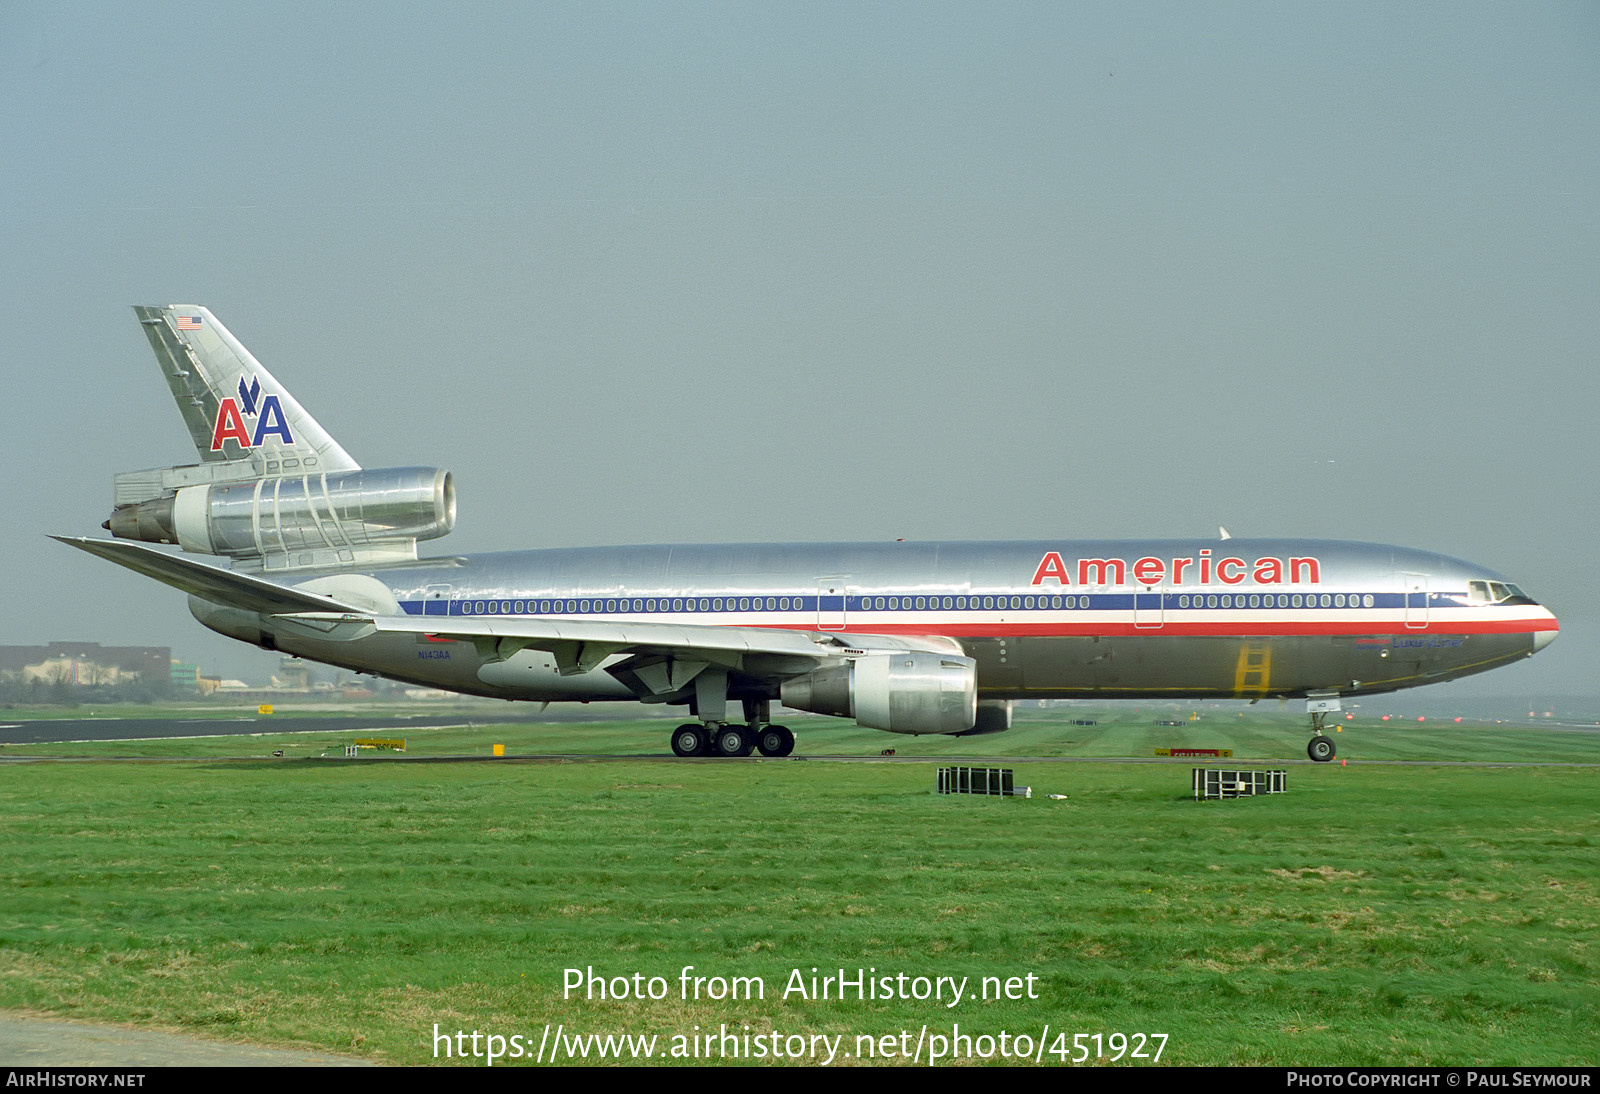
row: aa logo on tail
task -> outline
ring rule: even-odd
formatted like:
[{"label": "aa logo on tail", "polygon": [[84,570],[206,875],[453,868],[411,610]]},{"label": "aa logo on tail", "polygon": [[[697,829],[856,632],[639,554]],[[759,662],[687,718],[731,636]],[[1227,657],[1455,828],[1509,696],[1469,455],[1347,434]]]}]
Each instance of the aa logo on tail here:
[{"label": "aa logo on tail", "polygon": [[[281,407],[279,396],[275,394],[262,395],[259,380],[252,375],[247,386],[245,377],[241,375],[238,386],[238,400],[230,396],[221,400],[215,417],[211,451],[221,451],[225,441],[232,439],[242,450],[259,447],[267,436],[276,434],[284,445],[292,445],[294,441]],[[255,420],[253,432],[247,425],[246,418]]]}]

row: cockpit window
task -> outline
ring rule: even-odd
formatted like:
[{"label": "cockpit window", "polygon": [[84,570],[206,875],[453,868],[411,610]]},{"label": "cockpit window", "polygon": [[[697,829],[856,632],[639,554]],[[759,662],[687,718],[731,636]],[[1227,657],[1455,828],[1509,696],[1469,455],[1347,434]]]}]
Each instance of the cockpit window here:
[{"label": "cockpit window", "polygon": [[1502,604],[1508,603],[1531,604],[1536,603],[1514,584],[1492,581],[1468,581],[1469,601],[1473,603]]}]

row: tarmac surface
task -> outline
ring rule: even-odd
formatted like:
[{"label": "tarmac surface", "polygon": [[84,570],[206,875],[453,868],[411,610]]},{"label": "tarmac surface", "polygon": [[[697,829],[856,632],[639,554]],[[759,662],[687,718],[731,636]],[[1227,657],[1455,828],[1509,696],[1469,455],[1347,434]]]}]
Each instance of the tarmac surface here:
[{"label": "tarmac surface", "polygon": [[[0,744],[64,743],[320,732],[402,732],[423,728],[482,728],[505,724],[521,724],[521,720],[455,716],[401,715],[319,716],[275,715],[180,719],[167,718],[133,719],[109,718],[58,719],[13,723],[0,721]],[[1269,760],[1196,757],[1161,757],[895,756],[888,753],[879,755],[799,755],[778,759],[754,755],[741,762],[883,762],[951,764],[1054,763],[1226,764],[1235,767],[1309,765],[1313,762],[1303,757]],[[327,756],[315,762],[490,763],[611,762],[651,760],[673,763],[722,763],[742,761],[723,757],[678,757],[665,753],[627,754],[589,753],[515,754],[495,758],[480,752],[467,755],[404,756],[388,754],[349,761]],[[1595,767],[1595,763],[1551,761],[1395,760],[1361,759],[1363,765],[1491,767]],[[40,756],[0,756],[0,765],[52,762],[114,762],[165,763],[221,760],[215,756],[57,758]],[[224,762],[309,762],[303,759],[286,760],[264,757],[230,757]],[[1596,733],[1600,726],[1561,724],[1554,728]]]},{"label": "tarmac surface", "polygon": [[370,1060],[327,1053],[264,1047],[201,1039],[195,1036],[45,1018],[16,1012],[0,1011],[0,1067],[92,1067],[96,1068],[286,1066],[375,1066]]},{"label": "tarmac surface", "polygon": [[56,743],[314,732],[340,732],[354,730],[444,728],[451,727],[467,728],[516,723],[517,719],[472,718],[460,715],[446,716],[369,715],[320,717],[275,714],[259,716],[235,716],[223,718],[156,718],[140,719],[110,718],[54,719],[13,723],[0,717],[0,744]]}]

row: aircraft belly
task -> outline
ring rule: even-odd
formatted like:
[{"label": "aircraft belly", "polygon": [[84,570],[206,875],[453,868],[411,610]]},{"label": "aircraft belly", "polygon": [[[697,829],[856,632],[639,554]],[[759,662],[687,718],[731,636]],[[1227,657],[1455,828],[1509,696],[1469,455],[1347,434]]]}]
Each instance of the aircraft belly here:
[{"label": "aircraft belly", "polygon": [[[1022,694],[1037,698],[1095,695],[1231,695],[1241,684],[1239,665],[1254,644],[1240,638],[1185,637],[1100,636],[1096,637],[1029,637],[1021,640]],[[1250,689],[1264,695],[1273,684],[1269,663],[1256,665],[1249,677]]]},{"label": "aircraft belly", "polygon": [[1524,635],[1453,635],[1424,633],[1398,636],[1309,635],[1295,636],[1133,636],[1037,637],[968,640],[965,645],[978,662],[979,694],[985,698],[1177,697],[1258,698],[1330,690],[1348,694],[1381,692],[1478,673],[1528,655],[1533,647]]},{"label": "aircraft belly", "polygon": [[555,656],[544,651],[525,649],[506,659],[481,663],[476,674],[478,679],[495,688],[515,693],[514,697],[541,701],[582,700],[634,700],[638,697],[621,682],[602,670],[596,670],[565,676],[558,674]]},{"label": "aircraft belly", "polygon": [[538,701],[633,700],[634,694],[609,674],[598,670],[570,676],[558,675],[551,655],[527,649],[506,660],[484,660],[470,643],[426,641],[407,635],[385,635],[344,642],[316,641],[278,631],[275,647],[283,652],[324,663],[418,685],[490,697]]}]

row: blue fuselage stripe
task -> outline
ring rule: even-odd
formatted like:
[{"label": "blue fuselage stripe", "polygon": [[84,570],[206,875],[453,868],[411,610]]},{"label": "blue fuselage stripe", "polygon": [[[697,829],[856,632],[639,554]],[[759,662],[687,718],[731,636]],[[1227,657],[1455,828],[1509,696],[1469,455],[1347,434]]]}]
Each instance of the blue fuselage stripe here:
[{"label": "blue fuselage stripe", "polygon": [[1094,611],[1111,612],[1171,612],[1241,610],[1367,609],[1386,612],[1488,607],[1467,602],[1466,593],[1163,593],[1130,591],[1068,594],[977,594],[925,596],[780,596],[664,597],[618,596],[596,597],[505,596],[401,601],[407,615],[446,616],[512,615],[529,616],[581,615],[585,616],[707,614],[748,615],[754,611],[781,619],[824,613],[896,613],[937,611],[942,613]]}]

